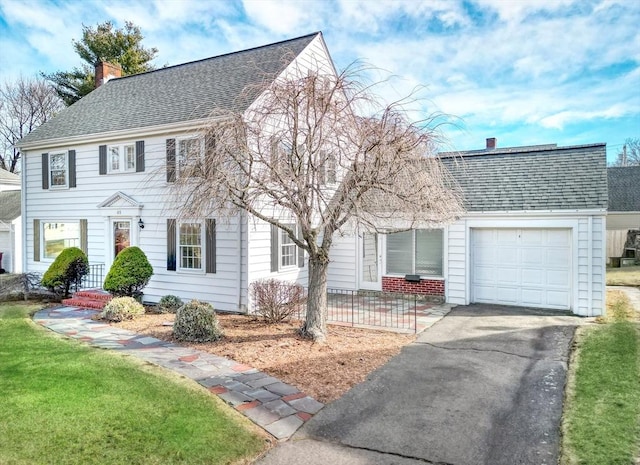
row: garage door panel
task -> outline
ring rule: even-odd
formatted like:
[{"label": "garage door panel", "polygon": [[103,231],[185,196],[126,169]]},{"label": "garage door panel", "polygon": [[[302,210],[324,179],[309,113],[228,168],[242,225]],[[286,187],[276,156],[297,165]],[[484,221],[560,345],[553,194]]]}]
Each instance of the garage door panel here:
[{"label": "garage door panel", "polygon": [[472,229],[472,301],[478,302],[564,309],[569,309],[571,301],[571,231],[567,229],[498,229]]}]

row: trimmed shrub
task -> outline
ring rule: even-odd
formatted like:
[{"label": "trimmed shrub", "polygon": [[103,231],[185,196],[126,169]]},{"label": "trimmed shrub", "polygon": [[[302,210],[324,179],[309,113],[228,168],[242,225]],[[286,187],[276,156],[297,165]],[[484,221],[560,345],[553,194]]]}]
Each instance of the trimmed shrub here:
[{"label": "trimmed shrub", "polygon": [[72,285],[77,289],[80,285],[83,279],[89,272],[88,258],[83,251],[76,247],[71,247],[63,249],[42,277],[41,285],[56,294],[61,295],[65,298],[69,296],[69,291]]},{"label": "trimmed shrub", "polygon": [[109,292],[116,296],[123,296],[138,297],[142,295],[141,291],[148,283],[153,273],[153,269],[143,251],[138,247],[132,246],[124,249],[117,255],[105,279],[103,289]]},{"label": "trimmed shrub", "polygon": [[176,339],[180,341],[195,342],[206,342],[218,340],[222,337],[222,332],[219,326],[218,321],[213,306],[208,303],[193,300],[182,306],[177,310],[173,328],[173,332]]},{"label": "trimmed shrub", "polygon": [[260,316],[268,323],[276,323],[284,321],[299,312],[306,299],[303,287],[300,284],[281,281],[274,279],[267,279],[253,282],[250,287],[254,304],[255,313]]},{"label": "trimmed shrub", "polygon": [[135,318],[144,314],[145,310],[143,306],[132,297],[118,297],[109,301],[99,316],[103,319],[116,322],[135,319]]},{"label": "trimmed shrub", "polygon": [[159,313],[175,313],[183,304],[182,300],[178,297],[174,295],[164,295],[160,300],[157,307]]}]

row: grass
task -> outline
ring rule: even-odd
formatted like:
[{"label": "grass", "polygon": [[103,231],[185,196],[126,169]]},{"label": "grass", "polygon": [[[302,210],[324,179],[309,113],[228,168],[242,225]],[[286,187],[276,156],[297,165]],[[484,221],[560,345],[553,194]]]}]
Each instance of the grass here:
[{"label": "grass", "polygon": [[633,286],[640,287],[640,266],[624,266],[626,267],[614,268],[607,268],[606,273],[606,284],[616,286]]},{"label": "grass", "polygon": [[620,292],[612,292],[607,295],[608,317],[602,324],[583,327],[578,330],[575,349],[571,366],[563,420],[563,438],[561,464],[601,465],[634,464],[640,453],[640,324],[624,294]]},{"label": "grass", "polygon": [[247,463],[265,449],[265,436],[252,424],[194,383],[183,379],[151,365],[55,336],[34,324],[27,316],[38,307],[13,303],[0,306],[0,465],[22,465],[47,463],[64,464],[216,464]]}]

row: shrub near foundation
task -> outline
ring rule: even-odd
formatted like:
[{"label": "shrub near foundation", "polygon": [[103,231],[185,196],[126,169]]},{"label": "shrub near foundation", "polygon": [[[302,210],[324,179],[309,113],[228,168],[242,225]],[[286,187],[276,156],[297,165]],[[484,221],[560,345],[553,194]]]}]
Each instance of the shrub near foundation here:
[{"label": "shrub near foundation", "polygon": [[159,300],[157,307],[159,313],[175,313],[183,304],[182,300],[178,297],[174,295],[165,295]]},{"label": "shrub near foundation", "polygon": [[178,341],[197,342],[205,342],[216,341],[222,337],[222,332],[217,319],[213,306],[208,303],[193,300],[184,305],[177,310],[173,328],[174,336]]},{"label": "shrub near foundation", "polygon": [[126,320],[131,320],[145,313],[144,307],[132,297],[117,297],[108,302],[100,315],[101,318],[111,321],[118,322]]},{"label": "shrub near foundation", "polygon": [[76,247],[70,247],[61,251],[45,273],[42,278],[41,285],[53,292],[68,297],[71,286],[78,287],[81,283],[83,278],[89,271],[88,259],[85,253],[80,249]]},{"label": "shrub near foundation", "polygon": [[105,279],[103,288],[109,292],[116,296],[124,296],[137,297],[142,294],[142,290],[148,283],[153,273],[153,269],[144,253],[139,247],[133,246],[126,248],[119,253],[115,259]]}]

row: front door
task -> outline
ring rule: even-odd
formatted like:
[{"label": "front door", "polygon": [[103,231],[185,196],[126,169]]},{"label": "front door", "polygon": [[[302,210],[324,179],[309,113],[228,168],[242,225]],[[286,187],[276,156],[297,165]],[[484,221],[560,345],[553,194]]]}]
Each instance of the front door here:
[{"label": "front door", "polygon": [[381,290],[381,267],[380,265],[381,259],[380,236],[376,233],[365,232],[359,236],[360,246],[360,255],[359,286],[361,289],[376,290]]},{"label": "front door", "polygon": [[131,246],[131,227],[132,221],[129,219],[120,219],[112,221],[113,241],[113,259],[125,248]]}]

